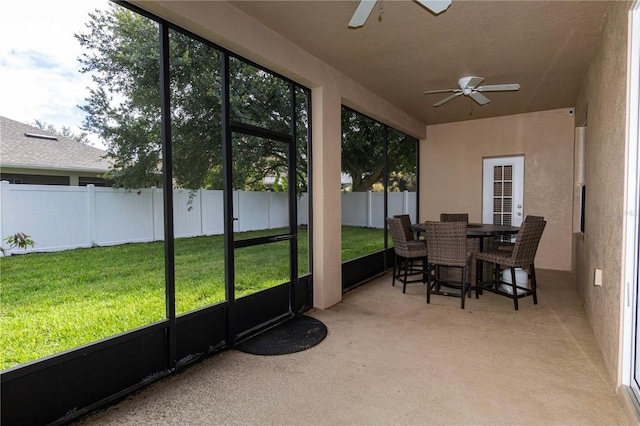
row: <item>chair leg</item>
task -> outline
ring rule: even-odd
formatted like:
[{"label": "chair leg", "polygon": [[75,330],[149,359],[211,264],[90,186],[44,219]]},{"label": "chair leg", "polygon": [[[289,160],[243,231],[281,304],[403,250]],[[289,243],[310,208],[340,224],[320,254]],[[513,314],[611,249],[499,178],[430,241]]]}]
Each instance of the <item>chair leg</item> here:
[{"label": "chair leg", "polygon": [[427,274],[426,276],[427,268],[426,270],[427,266],[426,259],[423,259],[422,270],[422,280],[423,284],[426,284]]},{"label": "chair leg", "polygon": [[[479,299],[482,294],[482,285],[479,283],[484,283],[484,261],[480,260],[476,260],[476,280],[475,284],[476,288],[476,299]],[[471,293],[469,293],[469,297],[471,297]]]},{"label": "chair leg", "polygon": [[533,262],[530,266],[531,280],[531,288],[533,292],[533,296],[534,304],[537,304],[537,283],[535,273],[535,268]]},{"label": "chair leg", "polygon": [[422,264],[423,280],[423,284],[427,283],[425,273],[426,271],[428,274],[428,261],[427,257],[424,257],[422,260]]},{"label": "chair leg", "polygon": [[481,260],[476,260],[476,279],[474,285],[475,283],[476,295],[476,299],[478,299],[480,294],[481,296],[482,294],[482,287],[478,284],[482,282],[483,282],[484,276],[484,262]]},{"label": "chair leg", "polygon": [[476,295],[476,299],[479,299],[480,293],[481,295],[481,290],[480,283],[482,282],[483,276],[484,274],[479,272],[484,270],[484,264],[482,260],[476,260],[476,280],[475,285]]},{"label": "chair leg", "polygon": [[519,310],[518,303],[518,295],[517,290],[516,275],[515,268],[511,267],[512,286],[513,292],[512,296],[513,296],[515,310]]},{"label": "chair leg", "polygon": [[465,301],[467,288],[466,289],[467,284],[466,273],[467,272],[466,267],[462,267],[461,291],[461,309],[464,309],[465,305]]},{"label": "chair leg", "polygon": [[408,271],[410,267],[410,259],[406,258],[405,257],[404,264],[404,272],[403,291],[402,290],[403,294],[406,292],[406,288],[408,276]]},{"label": "chair leg", "polygon": [[428,304],[430,303],[431,289],[431,278],[432,280],[431,268],[428,264],[427,266],[427,291],[426,300]]},{"label": "chair leg", "polygon": [[397,259],[397,255],[394,255],[393,269],[392,274],[392,286],[395,286],[396,273]]}]

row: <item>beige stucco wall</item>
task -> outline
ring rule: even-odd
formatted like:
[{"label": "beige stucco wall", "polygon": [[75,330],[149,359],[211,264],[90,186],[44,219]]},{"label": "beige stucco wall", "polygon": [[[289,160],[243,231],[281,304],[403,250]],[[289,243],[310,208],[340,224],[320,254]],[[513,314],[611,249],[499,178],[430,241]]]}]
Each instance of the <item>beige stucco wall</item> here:
[{"label": "beige stucco wall", "polygon": [[421,142],[420,213],[422,220],[438,220],[440,212],[468,212],[470,221],[482,222],[482,172],[483,158],[518,155],[524,155],[524,214],[545,216],[547,223],[536,258],[536,267],[541,268],[563,270],[571,270],[571,250],[574,120],[568,108],[556,110],[429,126],[426,140]]},{"label": "beige stucco wall", "polygon": [[[627,16],[630,6],[629,2],[613,2],[604,25],[597,50],[584,81],[576,107],[577,124],[581,126],[586,119],[585,142],[585,161],[584,178],[587,191],[585,212],[586,226],[584,235],[576,234],[574,244],[576,250],[573,267],[577,287],[584,300],[587,313],[597,341],[602,351],[611,380],[620,384],[621,314],[623,247],[624,194],[626,118],[627,50]],[[594,268],[603,268],[603,286],[598,288],[593,285]]]}]

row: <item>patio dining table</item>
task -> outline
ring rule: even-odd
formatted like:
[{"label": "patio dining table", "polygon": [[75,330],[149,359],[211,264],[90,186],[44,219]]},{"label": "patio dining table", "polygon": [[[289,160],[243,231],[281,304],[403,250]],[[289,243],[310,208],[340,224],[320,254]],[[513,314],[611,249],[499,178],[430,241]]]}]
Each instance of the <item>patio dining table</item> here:
[{"label": "patio dining table", "polygon": [[482,241],[484,237],[492,237],[518,234],[520,227],[510,225],[488,224],[469,223],[467,226],[467,238],[480,238],[480,249],[483,250],[483,243]]},{"label": "patio dining table", "polygon": [[[472,254],[474,260],[477,253],[484,250],[485,243],[493,244],[493,238],[508,235],[513,235],[518,233],[520,228],[517,226],[493,224],[467,223],[467,238],[473,239],[469,242],[468,249]],[[481,276],[483,281],[491,278],[491,270],[488,264],[484,270],[481,270],[482,266],[476,262],[476,268],[470,268],[469,280],[475,287],[476,277]],[[412,230],[418,234],[426,230],[424,223],[417,223],[412,225]]]},{"label": "patio dining table", "polygon": [[[508,225],[474,223],[467,223],[467,238],[478,238],[482,240],[485,237],[491,237],[517,234],[520,228],[516,226]],[[425,227],[424,223],[417,223],[412,225],[412,229],[416,232],[420,233],[425,231]],[[480,241],[480,247],[482,250],[483,246],[482,241]]]}]

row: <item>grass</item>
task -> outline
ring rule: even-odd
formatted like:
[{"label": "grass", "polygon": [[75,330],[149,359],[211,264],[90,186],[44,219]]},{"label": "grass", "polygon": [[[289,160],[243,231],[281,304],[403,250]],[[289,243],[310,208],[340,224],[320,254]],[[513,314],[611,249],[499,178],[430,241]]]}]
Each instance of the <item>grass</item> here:
[{"label": "grass", "polygon": [[[4,369],[165,319],[165,267],[163,242],[153,242],[6,257],[0,258],[1,287],[0,300],[0,369]],[[224,277],[224,241],[222,235],[175,240],[176,312],[180,314],[225,300]],[[236,296],[240,297],[289,281],[288,242],[279,242],[267,245],[243,248],[235,251],[236,284]],[[342,235],[342,261],[383,249],[382,230],[364,228],[344,227]],[[307,230],[302,228],[299,232],[299,270],[302,276],[308,269]],[[243,239],[275,233],[271,230],[241,234]]]},{"label": "grass", "polygon": [[[361,256],[365,254],[376,252],[384,249],[384,231],[379,229],[352,227],[342,227],[342,261],[344,262]],[[392,239],[389,236],[389,241]]]}]

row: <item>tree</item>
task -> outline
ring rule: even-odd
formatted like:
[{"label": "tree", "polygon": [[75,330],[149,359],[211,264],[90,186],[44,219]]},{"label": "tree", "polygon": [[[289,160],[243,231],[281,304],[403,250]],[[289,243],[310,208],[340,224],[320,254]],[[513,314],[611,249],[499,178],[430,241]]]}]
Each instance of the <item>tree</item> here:
[{"label": "tree", "polygon": [[[352,191],[383,190],[383,183],[385,144],[385,128],[381,123],[347,108],[342,109],[342,172],[352,177]],[[411,187],[411,181],[415,182],[416,158],[416,141],[406,135],[387,127],[387,165],[389,172],[389,180],[388,191],[399,191]],[[402,177],[401,181],[398,176]]]},{"label": "tree", "polygon": [[107,155],[113,162],[109,177],[114,181],[114,185],[132,188],[160,185],[161,180],[159,170],[161,146],[160,133],[160,105],[158,55],[158,28],[151,21],[111,3],[108,10],[97,10],[89,15],[90,19],[86,26],[90,32],[76,35],[77,41],[90,51],[79,59],[83,65],[81,72],[90,73],[98,88],[91,89],[86,105],[81,107],[87,114],[84,124],[84,129],[100,134],[107,143]]},{"label": "tree", "polygon": [[87,132],[73,133],[69,127],[64,126],[60,129],[58,129],[52,124],[47,123],[36,119],[33,123],[30,123],[30,125],[38,128],[41,130],[71,139],[81,143],[88,144],[90,143]]},{"label": "tree", "polygon": [[[161,185],[161,138],[159,50],[159,30],[156,22],[111,2],[108,9],[91,12],[86,32],[75,35],[87,52],[80,59],[83,72],[91,74],[96,85],[90,92],[82,108],[87,114],[83,129],[99,134],[106,141],[108,155],[113,165],[109,176],[117,186],[135,188]],[[273,178],[276,184],[268,189],[285,190],[293,176],[300,192],[307,191],[308,98],[305,91],[270,73],[231,55],[229,60],[230,116],[232,121],[286,133],[291,131],[291,91],[294,89],[297,167],[294,175],[287,169],[288,147],[286,143],[233,133],[233,188],[246,190],[265,190],[265,177]],[[176,186],[191,189],[203,188],[222,189],[222,101],[221,54],[217,49],[178,31],[170,30],[169,55],[173,166],[172,174]],[[366,191],[382,181],[384,154],[384,125],[348,109],[342,116],[343,144],[342,160],[343,171],[353,177],[353,191]],[[402,180],[389,189],[405,187],[407,182],[415,181],[415,140],[387,127],[389,172],[404,176]]]},{"label": "tree", "polygon": [[[86,33],[76,34],[76,38],[87,51],[79,60],[83,65],[82,72],[91,73],[97,88],[91,89],[86,104],[81,107],[87,114],[83,128],[100,134],[106,141],[108,156],[113,162],[111,177],[117,186],[132,188],[161,184],[161,169],[160,107],[158,29],[155,22],[115,4],[110,4],[109,10],[97,10],[91,14]],[[177,186],[190,189],[205,188],[222,189],[222,121],[220,61],[221,55],[218,50],[181,32],[171,30],[169,46],[173,168],[173,177]],[[291,126],[290,85],[283,80],[238,59],[230,58],[230,108],[231,120],[288,133]],[[287,157],[286,144],[237,134],[233,138],[233,184],[236,189],[263,189],[265,176],[274,176],[281,183],[290,178],[285,161]],[[296,90],[298,144],[306,140],[306,96]],[[306,190],[306,150],[298,149],[298,190]]]}]

